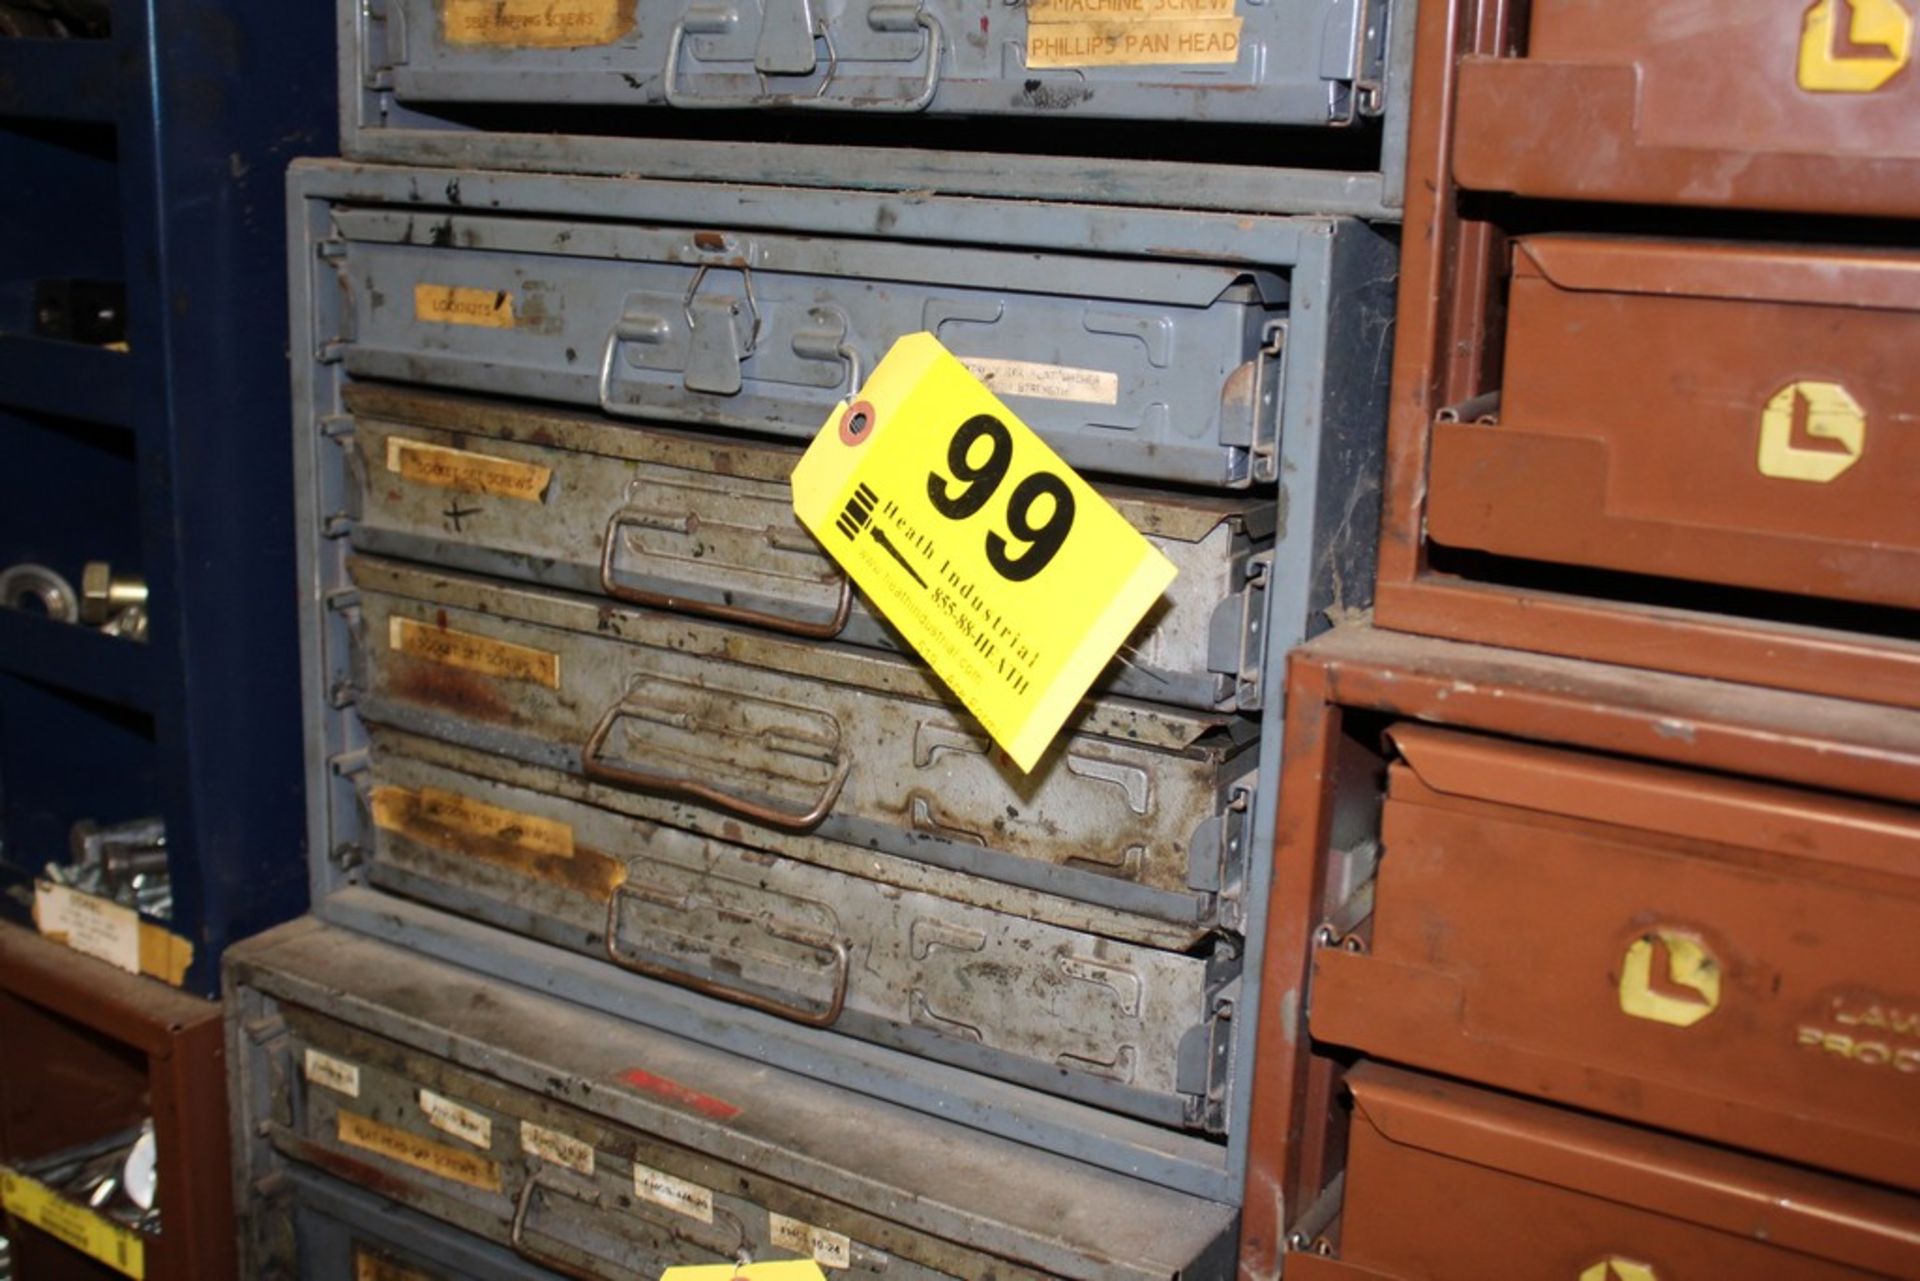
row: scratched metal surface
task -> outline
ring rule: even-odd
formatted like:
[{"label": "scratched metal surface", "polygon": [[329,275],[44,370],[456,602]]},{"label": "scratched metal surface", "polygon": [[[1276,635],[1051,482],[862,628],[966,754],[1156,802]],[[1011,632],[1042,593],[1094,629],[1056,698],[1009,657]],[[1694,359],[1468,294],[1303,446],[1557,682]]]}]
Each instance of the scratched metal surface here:
[{"label": "scratched metal surface", "polygon": [[[560,220],[455,209],[441,212],[336,205],[322,252],[340,298],[340,358],[352,375],[593,406],[611,415],[807,439],[901,335],[931,331],[958,357],[1039,363],[1113,376],[1112,401],[1019,396],[1012,407],[1069,462],[1091,471],[1228,488],[1275,481],[1289,281],[1278,272],[1212,264],[1142,260],[1103,262],[1064,252],[1025,254],[757,231]],[[498,301],[493,315],[422,319],[416,291],[467,288]]]},{"label": "scratched metal surface", "polygon": [[[1168,1125],[1202,1129],[1220,1125],[1207,1101],[1225,1092],[1214,1047],[1216,1003],[1237,977],[1237,949],[1223,941],[1199,956],[1138,947],[776,856],[382,752],[361,779],[370,804],[371,884],[585,954],[641,974],[800,1021],[982,1071]],[[469,801],[508,812],[467,819]],[[541,819],[538,840],[519,829]]]},{"label": "scratched metal surface", "polygon": [[[902,647],[793,513],[787,479],[798,449],[667,429],[615,426],[583,413],[360,384],[348,389],[357,498],[352,542],[362,550],[650,604],[788,632],[895,650]],[[1274,516],[1272,502],[1226,496],[1188,497],[1106,487],[1118,508],[1179,570],[1173,584],[1099,683],[1109,692],[1200,709],[1255,710],[1263,696],[1264,584]],[[458,449],[549,471],[550,479],[537,497],[489,495],[449,485],[409,467],[406,447],[416,444]]]},{"label": "scratched metal surface", "polygon": [[[1215,63],[1028,68],[1028,22],[1024,6],[979,7],[954,0],[910,0],[835,8],[799,0],[735,0],[731,3],[643,0],[625,30],[604,29],[598,42],[539,49],[449,39],[437,0],[343,3],[342,34],[358,41],[354,84],[378,84],[398,105],[493,104],[817,110],[873,114],[1080,116],[1114,119],[1242,122],[1309,127],[1344,126],[1379,110],[1387,4],[1382,0],[1328,0],[1230,5],[1221,10],[1169,5],[1166,17],[1240,17],[1236,55]],[[1086,23],[1112,17],[1114,7],[1088,7],[1063,14]]]},{"label": "scratched metal surface", "polygon": [[[1105,699],[1092,703],[1031,774],[1021,774],[941,692],[920,665],[872,651],[801,642],[548,592],[357,557],[351,566],[359,588],[355,703],[366,722],[422,733],[687,802],[682,824],[722,836],[727,822],[745,818],[939,862],[944,856],[985,874],[1185,924],[1218,918],[1237,873],[1229,857],[1255,762],[1239,720]],[[422,656],[419,647],[450,643],[486,657],[500,651],[551,672],[553,683]]]},{"label": "scratched metal surface", "polygon": [[[729,1261],[743,1245],[756,1259],[794,1256],[772,1245],[769,1211],[847,1236],[854,1275],[979,1278],[1076,1277],[1160,1281],[1226,1276],[1235,1214],[1230,1208],[1119,1176],[512,987],[310,920],[245,943],[228,966],[243,1187],[295,1165],[314,1167],[488,1239],[554,1258],[582,1275],[615,1281],[676,1263]],[[636,1164],[712,1193],[712,1221],[671,1211],[635,1194]],[[595,1149],[592,1177],[527,1155],[520,1145],[523,1121],[580,1140]],[[413,1162],[340,1140],[343,1111],[403,1133]],[[308,1081],[304,1065],[311,1048],[357,1070],[356,1093]],[[430,1124],[419,1093],[424,1088],[464,1109],[463,1139]],[[258,1216],[254,1266],[274,1254],[277,1216]]]}]

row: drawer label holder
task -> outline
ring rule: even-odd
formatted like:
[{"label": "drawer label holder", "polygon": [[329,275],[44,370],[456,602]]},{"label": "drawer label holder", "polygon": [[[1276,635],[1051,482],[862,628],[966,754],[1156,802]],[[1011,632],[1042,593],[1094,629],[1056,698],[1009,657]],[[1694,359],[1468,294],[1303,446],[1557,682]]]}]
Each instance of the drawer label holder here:
[{"label": "drawer label holder", "polygon": [[1032,771],[1088,689],[1175,576],[1176,568],[934,338],[923,332],[899,339],[854,398],[835,408],[792,473],[793,503],[800,520],[1022,770]]},{"label": "drawer label holder", "polygon": [[429,1174],[485,1191],[498,1192],[502,1187],[501,1171],[498,1163],[480,1155],[426,1139],[353,1112],[342,1111],[337,1114],[337,1134],[339,1141],[349,1146],[372,1152]]}]

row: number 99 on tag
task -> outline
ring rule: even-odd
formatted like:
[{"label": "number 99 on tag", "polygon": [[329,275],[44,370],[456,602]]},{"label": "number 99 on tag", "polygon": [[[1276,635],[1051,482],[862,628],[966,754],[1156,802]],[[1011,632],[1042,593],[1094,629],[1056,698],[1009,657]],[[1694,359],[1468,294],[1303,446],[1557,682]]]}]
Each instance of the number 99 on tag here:
[{"label": "number 99 on tag", "polygon": [[1089,686],[1175,575],[1172,565],[930,334],[899,339],[854,400],[835,409],[793,473],[794,511],[877,609],[958,696],[1020,768],[1031,771]]}]

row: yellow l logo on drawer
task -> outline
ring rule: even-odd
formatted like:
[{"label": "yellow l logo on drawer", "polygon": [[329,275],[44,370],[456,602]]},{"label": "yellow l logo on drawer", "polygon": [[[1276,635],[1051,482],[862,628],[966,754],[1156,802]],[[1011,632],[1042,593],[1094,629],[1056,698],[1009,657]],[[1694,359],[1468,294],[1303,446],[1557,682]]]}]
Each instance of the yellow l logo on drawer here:
[{"label": "yellow l logo on drawer", "polygon": [[887,620],[897,628],[1023,771],[1032,769],[1091,684],[1175,576],[1176,569],[934,338],[922,332],[898,340],[852,403],[842,402],[823,426],[792,474],[794,511]]},{"label": "yellow l logo on drawer", "polygon": [[1670,930],[1652,930],[1630,943],[1622,963],[1618,995],[1622,1011],[1632,1017],[1683,1027],[1693,1026],[1717,1009],[1721,995],[1721,967],[1702,942],[1690,935]]}]

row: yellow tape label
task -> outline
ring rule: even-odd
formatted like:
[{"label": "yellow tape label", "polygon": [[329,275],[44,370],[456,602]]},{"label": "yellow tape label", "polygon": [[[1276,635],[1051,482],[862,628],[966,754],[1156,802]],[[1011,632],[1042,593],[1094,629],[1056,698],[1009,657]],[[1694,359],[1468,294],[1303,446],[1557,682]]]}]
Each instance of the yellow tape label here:
[{"label": "yellow tape label", "polygon": [[534,853],[558,857],[571,857],[575,850],[573,828],[567,823],[492,805],[462,795],[426,786],[415,793],[398,787],[376,787],[371,802],[375,825],[408,836],[423,823],[453,832],[513,845]]},{"label": "yellow tape label", "polygon": [[714,1217],[714,1195],[710,1189],[635,1162],[633,1170],[633,1189],[641,1199],[702,1223],[712,1224]]},{"label": "yellow tape label", "polygon": [[369,1251],[366,1247],[357,1244],[354,1248],[354,1281],[438,1281],[428,1274],[399,1264]]},{"label": "yellow tape label", "polygon": [[424,322],[497,329],[512,328],[515,324],[514,297],[510,291],[417,283],[414,290],[415,319]]},{"label": "yellow tape label", "polygon": [[442,0],[442,37],[449,45],[479,45],[524,48],[582,47],[612,43],[633,30],[637,0]]},{"label": "yellow tape label", "polygon": [[439,1130],[483,1150],[490,1149],[492,1142],[492,1125],[490,1117],[422,1087],[417,1094],[419,1107],[430,1125]]},{"label": "yellow tape label", "polygon": [[485,1157],[426,1139],[348,1111],[340,1111],[337,1116],[337,1133],[339,1141],[350,1146],[375,1153],[430,1174],[482,1190],[498,1192],[501,1188],[501,1171],[497,1163]]},{"label": "yellow tape label", "polygon": [[819,1264],[811,1260],[788,1260],[745,1264],[694,1265],[671,1267],[661,1273],[659,1281],[827,1281]]},{"label": "yellow tape label", "polygon": [[851,1268],[851,1241],[847,1236],[822,1229],[798,1220],[769,1212],[769,1239],[775,1247],[808,1256],[825,1268],[844,1270]]},{"label": "yellow tape label", "polygon": [[386,463],[388,470],[411,482],[436,488],[537,503],[543,500],[552,478],[551,467],[395,437],[388,437]]},{"label": "yellow tape label", "polygon": [[0,1209],[37,1227],[76,1250],[137,1281],[145,1276],[144,1239],[137,1233],[63,1197],[33,1178],[0,1168]]},{"label": "yellow tape label", "polygon": [[520,1145],[523,1152],[551,1164],[591,1177],[595,1171],[595,1151],[591,1144],[569,1135],[523,1120],[520,1124]]},{"label": "yellow tape label", "polygon": [[1143,22],[1122,21],[1056,22],[1029,25],[1027,37],[1026,65],[1032,69],[1113,66],[1233,64],[1240,58],[1241,17],[1173,19]]},{"label": "yellow tape label", "polygon": [[360,1091],[359,1066],[308,1047],[303,1055],[303,1075],[307,1081],[352,1098],[358,1098]]},{"label": "yellow tape label", "polygon": [[1022,770],[1032,771],[1095,679],[1175,576],[1175,567],[928,333],[898,340],[852,403],[837,407],[792,473],[794,510],[801,520]]},{"label": "yellow tape label", "polygon": [[559,688],[559,655],[553,652],[527,647],[468,632],[434,626],[406,618],[391,617],[389,631],[390,649],[422,660],[478,672],[484,675],[536,684],[552,689]]},{"label": "yellow tape label", "polygon": [[1114,372],[1013,360],[962,357],[960,362],[996,395],[1070,401],[1112,406],[1118,403],[1119,376]]},{"label": "yellow tape label", "polygon": [[46,937],[132,974],[141,973],[140,920],[136,911],[102,898],[42,880],[36,884],[34,914],[38,930]]}]

